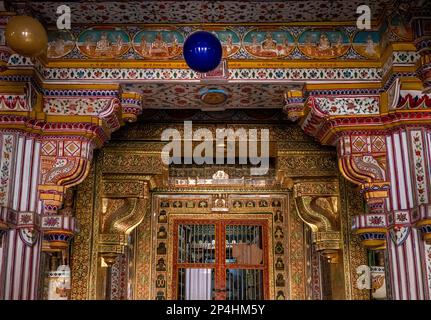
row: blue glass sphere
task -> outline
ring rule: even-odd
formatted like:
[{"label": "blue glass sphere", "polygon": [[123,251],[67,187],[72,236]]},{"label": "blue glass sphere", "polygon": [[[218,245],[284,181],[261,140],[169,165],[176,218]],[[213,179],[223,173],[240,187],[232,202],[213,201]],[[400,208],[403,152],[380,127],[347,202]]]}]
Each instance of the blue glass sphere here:
[{"label": "blue glass sphere", "polygon": [[220,64],[222,56],[222,46],[218,38],[210,32],[202,31],[197,31],[188,36],[183,45],[183,55],[188,66],[193,70],[200,73],[205,73],[214,70]]}]

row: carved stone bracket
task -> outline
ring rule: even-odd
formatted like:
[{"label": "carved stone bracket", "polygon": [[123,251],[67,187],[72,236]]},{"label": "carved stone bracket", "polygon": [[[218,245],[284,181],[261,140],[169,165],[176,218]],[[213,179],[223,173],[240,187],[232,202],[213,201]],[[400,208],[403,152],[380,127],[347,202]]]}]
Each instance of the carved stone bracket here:
[{"label": "carved stone bracket", "polygon": [[44,202],[44,214],[56,214],[62,204],[64,195],[67,188],[80,183],[87,175],[93,154],[93,150],[94,146],[91,140],[79,138],[65,137],[60,138],[46,138],[42,139],[41,148],[41,182],[39,186],[40,197]]},{"label": "carved stone bracket", "polygon": [[301,182],[294,185],[294,196],[298,213],[301,219],[311,228],[314,242],[317,250],[331,262],[334,263],[338,262],[338,251],[341,247],[340,217],[339,210],[339,201],[338,184],[335,182]]},{"label": "carved stone bracket", "polygon": [[143,220],[146,213],[146,206],[149,199],[149,181],[129,180],[124,181],[104,181],[102,213],[101,218],[99,240],[99,253],[102,255],[111,254],[112,255],[124,253],[124,249],[127,244],[127,235]]},{"label": "carved stone bracket", "polygon": [[363,244],[367,247],[375,249],[384,247],[386,239],[386,217],[387,211],[386,204],[386,200],[389,194],[390,184],[387,177],[386,140],[385,135],[346,134],[339,139],[337,147],[339,155],[339,166],[343,176],[355,184],[359,185],[367,205],[368,212],[354,218],[353,228],[360,237]]}]

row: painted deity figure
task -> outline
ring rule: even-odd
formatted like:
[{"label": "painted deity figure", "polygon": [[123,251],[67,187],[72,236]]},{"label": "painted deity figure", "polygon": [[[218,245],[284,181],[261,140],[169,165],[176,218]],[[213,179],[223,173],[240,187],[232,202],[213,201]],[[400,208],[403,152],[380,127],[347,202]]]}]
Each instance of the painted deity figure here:
[{"label": "painted deity figure", "polygon": [[97,53],[104,54],[108,53],[110,50],[110,41],[108,40],[108,36],[106,32],[102,32],[100,40],[96,42],[96,48],[95,50]]},{"label": "painted deity figure", "polygon": [[91,35],[87,35],[84,43],[84,47],[86,52],[90,53],[93,46],[94,46],[93,37]]},{"label": "painted deity figure", "polygon": [[170,40],[172,51],[172,53],[178,52],[177,51],[179,48],[178,39],[176,35],[171,33],[170,36]]},{"label": "painted deity figure", "polygon": [[122,48],[124,43],[123,40],[123,39],[119,33],[116,38],[115,46],[116,46],[117,53],[121,53]]},{"label": "painted deity figure", "polygon": [[59,37],[55,43],[55,53],[58,55],[63,55],[65,51],[65,40],[61,37]]},{"label": "painted deity figure", "polygon": [[59,35],[56,39],[48,44],[49,48],[48,47],[48,52],[51,51],[53,51],[56,57],[61,56],[65,53],[65,47],[66,43],[62,35]]},{"label": "painted deity figure", "polygon": [[155,39],[151,46],[150,50],[150,54],[153,55],[153,54],[158,55],[168,55],[169,53],[168,48],[166,43],[163,39],[162,33],[158,32],[156,35]]},{"label": "painted deity figure", "polygon": [[278,53],[281,56],[287,55],[289,51],[289,45],[288,38],[284,36],[283,36],[281,48]]},{"label": "painted deity figure", "polygon": [[308,33],[305,37],[305,40],[304,47],[306,54],[311,55],[313,50],[313,42],[312,35]]},{"label": "painted deity figure", "polygon": [[147,40],[145,36],[142,36],[140,46],[141,53],[144,55],[149,55],[150,47],[150,45]]},{"label": "painted deity figure", "polygon": [[231,35],[228,35],[226,39],[226,51],[227,55],[230,55],[233,50],[233,40]]},{"label": "painted deity figure", "polygon": [[273,38],[271,32],[267,32],[265,38],[265,39],[262,43],[262,49],[266,51],[275,51],[277,47],[277,43]]},{"label": "painted deity figure", "polygon": [[339,34],[334,38],[336,38],[335,43],[335,49],[337,54],[342,54],[343,50],[343,40],[341,34]]},{"label": "painted deity figure", "polygon": [[258,40],[257,39],[257,35],[253,35],[251,38],[252,41],[250,47],[252,53],[257,53],[259,48]]},{"label": "painted deity figure", "polygon": [[377,53],[375,49],[375,44],[371,36],[372,35],[368,35],[365,46],[365,53],[370,56],[375,56]]},{"label": "painted deity figure", "polygon": [[318,50],[321,51],[325,51],[331,48],[331,44],[328,37],[325,33],[322,33],[320,36],[319,41],[317,47]]}]

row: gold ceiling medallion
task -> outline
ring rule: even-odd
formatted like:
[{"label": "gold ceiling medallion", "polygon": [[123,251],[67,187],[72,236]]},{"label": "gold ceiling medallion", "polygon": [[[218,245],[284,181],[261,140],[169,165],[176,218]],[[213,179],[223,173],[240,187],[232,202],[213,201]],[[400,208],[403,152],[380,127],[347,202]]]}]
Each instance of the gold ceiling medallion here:
[{"label": "gold ceiling medallion", "polygon": [[200,91],[200,99],[205,103],[211,105],[218,105],[222,104],[226,101],[228,97],[228,93],[225,90],[216,88],[205,88]]}]

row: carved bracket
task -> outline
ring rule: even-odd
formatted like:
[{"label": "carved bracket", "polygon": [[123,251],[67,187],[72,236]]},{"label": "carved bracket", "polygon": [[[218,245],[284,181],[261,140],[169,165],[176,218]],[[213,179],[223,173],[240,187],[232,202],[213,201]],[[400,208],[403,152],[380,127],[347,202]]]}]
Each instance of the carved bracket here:
[{"label": "carved bracket", "polygon": [[294,185],[294,196],[298,214],[303,221],[311,228],[315,245],[317,251],[321,252],[330,262],[336,263],[338,260],[338,251],[341,247],[340,217],[339,208],[339,201],[338,184],[335,182],[314,182],[301,182]]},{"label": "carved bracket", "polygon": [[60,138],[43,138],[41,145],[41,161],[40,165],[41,179],[39,187],[40,197],[44,202],[44,214],[56,214],[62,203],[66,189],[82,182],[87,175],[93,154],[93,150],[94,146],[91,140],[79,138],[64,137]]},{"label": "carved bracket", "polygon": [[112,196],[111,198],[103,197],[101,221],[100,225],[99,246],[99,252],[105,255],[109,253],[115,254],[122,253],[127,243],[127,236],[135,227],[141,223],[145,216],[149,199],[149,181],[135,181],[112,181],[104,182],[104,196]]}]

